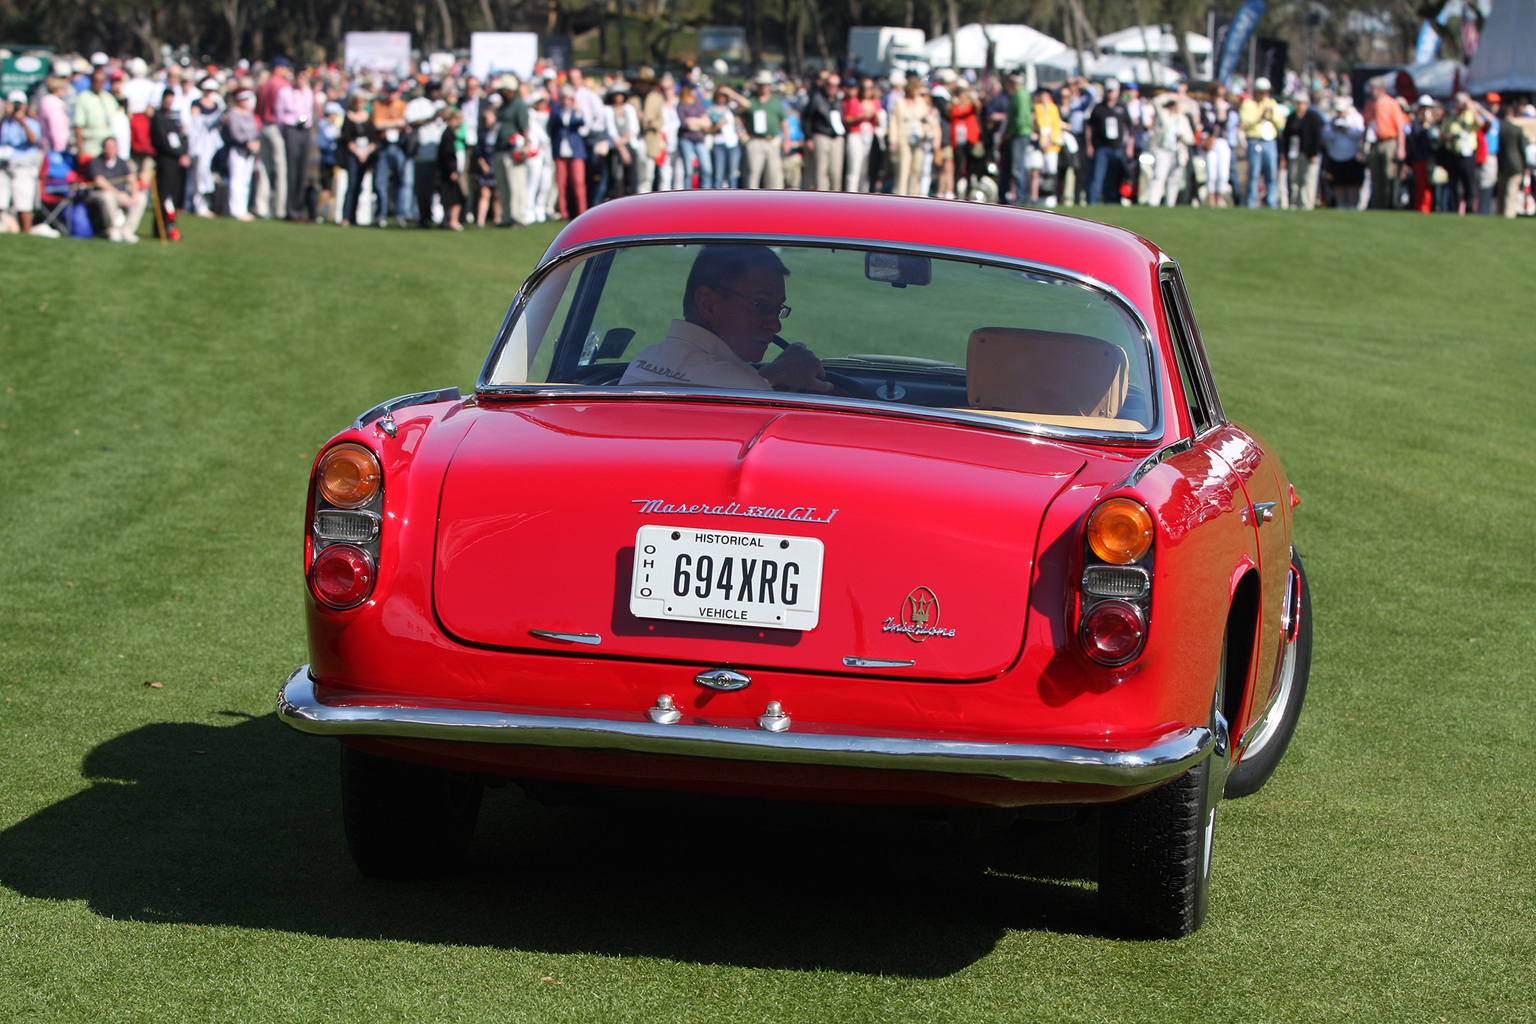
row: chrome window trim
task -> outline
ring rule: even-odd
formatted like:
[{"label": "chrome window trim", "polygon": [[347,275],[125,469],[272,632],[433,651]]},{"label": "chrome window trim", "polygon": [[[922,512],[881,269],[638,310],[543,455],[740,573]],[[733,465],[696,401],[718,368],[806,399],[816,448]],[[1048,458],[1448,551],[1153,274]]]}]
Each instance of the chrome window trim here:
[{"label": "chrome window trim", "polygon": [[983,427],[1001,432],[1121,445],[1144,445],[1157,442],[1166,429],[1159,387],[1165,372],[1153,329],[1139,308],[1119,290],[1086,273],[1032,260],[943,246],[897,243],[886,240],[744,233],[693,233],[673,235],[613,236],[574,245],[546,258],[519,287],[475,384],[476,395],[492,399],[536,399],[651,398],[747,401],[765,402],[763,392],[722,389],[680,389],[527,382],[493,386],[489,379],[532,292],[558,268],[602,251],[645,245],[699,245],[731,242],[830,249],[847,248],[868,251],[918,253],[936,258],[1043,274],[1062,279],[1097,292],[1118,304],[1140,330],[1150,377],[1147,396],[1153,421],[1145,431],[1122,433],[1009,420],[982,412],[898,405],[885,401],[773,392],[766,404],[843,408],[899,418],[935,420],[958,425]]},{"label": "chrome window trim", "polygon": [[639,709],[633,720],[624,720],[507,713],[473,709],[402,706],[397,699],[381,695],[369,706],[332,706],[318,700],[308,664],[294,670],[276,698],[278,718],[299,731],[317,735],[423,739],[810,766],[945,773],[1023,782],[1140,787],[1167,781],[1194,767],[1216,747],[1216,734],[1205,725],[1175,729],[1143,748],[1112,750],[1052,744],[1027,744],[798,732],[690,724],[655,724]]},{"label": "chrome window trim", "polygon": [[[1170,258],[1159,264],[1158,281],[1160,287],[1165,281],[1172,284],[1182,303],[1182,308],[1178,311],[1189,331],[1190,355],[1194,362],[1195,386],[1199,388],[1211,413],[1211,423],[1204,429],[1196,429],[1193,433],[1195,441],[1205,437],[1228,422],[1220,398],[1198,326],[1195,322],[1179,264]],[[1170,345],[1176,344],[1176,338],[1169,337]],[[1164,317],[1172,314],[1165,308]],[[1170,371],[1177,372],[1176,365]]]}]

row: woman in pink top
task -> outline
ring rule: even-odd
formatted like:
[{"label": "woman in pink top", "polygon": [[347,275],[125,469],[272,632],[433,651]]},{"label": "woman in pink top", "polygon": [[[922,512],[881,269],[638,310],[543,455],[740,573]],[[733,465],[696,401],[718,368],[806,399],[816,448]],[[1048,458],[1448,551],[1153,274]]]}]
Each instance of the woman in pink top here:
[{"label": "woman in pink top", "polygon": [[851,90],[843,103],[841,114],[847,132],[845,160],[845,192],[870,192],[869,167],[869,154],[873,144],[875,127],[880,107],[877,90],[872,79],[866,77],[861,79],[857,90]]},{"label": "woman in pink top", "polygon": [[49,151],[62,151],[67,149],[70,136],[70,118],[68,109],[62,97],[69,86],[67,79],[59,77],[48,78],[46,93],[39,98],[38,109],[39,119],[43,132],[43,144]]}]

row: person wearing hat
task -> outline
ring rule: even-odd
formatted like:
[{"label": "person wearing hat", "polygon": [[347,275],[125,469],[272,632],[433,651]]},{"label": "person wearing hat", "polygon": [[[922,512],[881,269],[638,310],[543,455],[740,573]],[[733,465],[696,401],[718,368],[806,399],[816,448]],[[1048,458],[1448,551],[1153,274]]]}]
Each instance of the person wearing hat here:
[{"label": "person wearing hat", "polygon": [[378,146],[377,162],[374,168],[374,182],[376,197],[374,223],[379,227],[387,227],[390,215],[395,217],[399,226],[404,226],[409,200],[406,156],[404,146],[407,124],[405,119],[406,103],[400,96],[400,85],[395,79],[389,79],[384,84],[383,97],[374,100],[372,111],[372,123]]},{"label": "person wearing hat", "polygon": [[1272,209],[1279,208],[1280,192],[1278,181],[1278,138],[1284,126],[1285,115],[1271,95],[1271,83],[1266,77],[1259,77],[1253,83],[1254,95],[1243,100],[1239,108],[1239,120],[1247,140],[1248,172],[1246,194],[1246,207],[1257,208],[1259,201],[1259,184],[1262,177],[1265,185],[1265,203]]},{"label": "person wearing hat", "polygon": [[1466,91],[1456,92],[1453,108],[1447,112],[1441,123],[1441,146],[1444,151],[1453,189],[1453,200],[1458,214],[1477,213],[1479,168],[1477,158],[1480,136],[1494,121],[1487,110],[1471,98]]},{"label": "person wearing hat", "polygon": [[1370,84],[1370,96],[1362,112],[1368,135],[1374,134],[1368,153],[1368,168],[1371,184],[1370,206],[1377,209],[1396,209],[1398,173],[1406,157],[1408,117],[1395,98],[1387,95],[1384,81],[1377,79]]},{"label": "person wearing hat", "polygon": [[1323,175],[1331,185],[1334,206],[1341,209],[1358,209],[1359,190],[1364,180],[1365,168],[1361,154],[1366,129],[1363,120],[1346,95],[1335,98],[1333,115],[1324,130],[1323,139],[1326,155],[1323,167]]},{"label": "person wearing hat", "polygon": [[75,97],[73,121],[77,151],[82,162],[100,154],[103,140],[114,135],[116,118],[122,107],[108,89],[108,71],[103,65],[91,70],[89,89]]},{"label": "person wearing hat", "polygon": [[37,119],[29,115],[27,95],[17,88],[6,96],[8,108],[0,125],[0,147],[9,151],[9,159],[0,163],[0,214],[14,213],[22,233],[30,232],[37,199],[38,174],[43,162],[42,127]]},{"label": "person wearing hat", "polygon": [[754,94],[752,99],[736,95],[746,132],[745,159],[746,166],[742,178],[742,187],[752,189],[764,188],[774,190],[783,189],[783,156],[789,147],[789,140],[785,130],[782,99],[773,95],[774,77],[766,70],[761,70],[752,79]]},{"label": "person wearing hat", "polygon": [[1090,205],[1106,202],[1119,202],[1121,181],[1127,166],[1135,158],[1135,142],[1128,112],[1120,97],[1121,84],[1117,78],[1109,78],[1104,84],[1104,98],[1094,106],[1085,123],[1085,155],[1090,167],[1087,200]]},{"label": "person wearing hat", "polygon": [[1414,107],[1414,113],[1410,123],[1407,142],[1407,162],[1412,166],[1413,180],[1413,194],[1412,207],[1422,213],[1432,213],[1434,206],[1434,192],[1431,171],[1436,157],[1439,109],[1434,100],[1426,93],[1421,93]]},{"label": "person wearing hat", "polygon": [[1303,90],[1293,99],[1293,108],[1282,134],[1282,140],[1287,156],[1288,177],[1291,209],[1314,210],[1317,204],[1321,165],[1323,118],[1312,102],[1312,97]]},{"label": "person wearing hat", "polygon": [[255,118],[254,109],[256,97],[254,90],[242,89],[235,94],[233,104],[226,115],[224,129],[228,152],[228,212],[236,220],[249,221],[255,219],[249,211],[250,191],[260,144],[260,127]]}]

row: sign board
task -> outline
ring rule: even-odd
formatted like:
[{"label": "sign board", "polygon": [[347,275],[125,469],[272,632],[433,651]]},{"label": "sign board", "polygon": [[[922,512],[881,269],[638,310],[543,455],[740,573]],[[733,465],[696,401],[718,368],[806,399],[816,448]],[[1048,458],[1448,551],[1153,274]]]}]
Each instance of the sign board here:
[{"label": "sign board", "polygon": [[564,34],[546,34],[541,37],[541,49],[545,63],[559,71],[566,71],[575,66],[574,61],[574,48],[571,36]]},{"label": "sign board", "polygon": [[29,93],[34,85],[47,77],[50,69],[50,62],[47,57],[28,54],[19,56],[7,57],[0,61],[0,93],[8,94],[12,90],[19,90]]},{"label": "sign board", "polygon": [[745,30],[738,27],[705,27],[698,30],[698,51],[700,64],[708,64],[717,59],[722,59],[731,65],[745,63],[747,51]]},{"label": "sign board", "polygon": [[348,32],[345,37],[344,48],[344,64],[349,72],[374,72],[401,77],[409,76],[412,72],[411,45],[411,35],[407,33],[375,32]]},{"label": "sign board", "polygon": [[532,76],[538,57],[538,34],[524,32],[474,32],[471,36],[470,74],[484,81],[498,74],[510,72],[525,80]]}]

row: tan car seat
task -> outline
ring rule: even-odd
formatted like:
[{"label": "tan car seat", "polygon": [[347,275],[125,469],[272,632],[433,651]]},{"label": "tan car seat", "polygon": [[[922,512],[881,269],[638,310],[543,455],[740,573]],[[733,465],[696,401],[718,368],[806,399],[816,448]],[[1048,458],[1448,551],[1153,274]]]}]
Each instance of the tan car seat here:
[{"label": "tan car seat", "polygon": [[1115,420],[1128,395],[1129,361],[1124,349],[1104,340],[1077,334],[1013,328],[980,328],[969,334],[967,357],[967,387],[969,408],[1056,417],[1082,417]]}]

